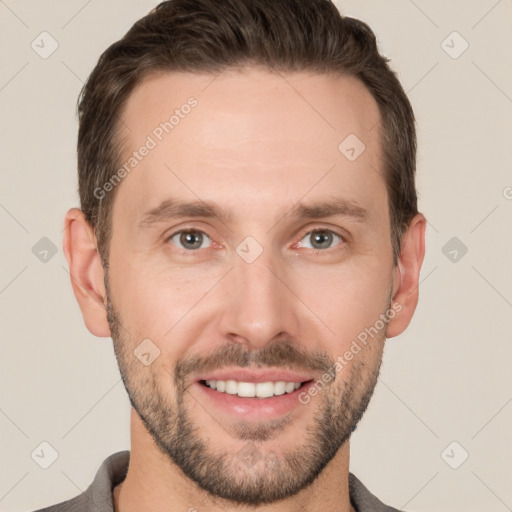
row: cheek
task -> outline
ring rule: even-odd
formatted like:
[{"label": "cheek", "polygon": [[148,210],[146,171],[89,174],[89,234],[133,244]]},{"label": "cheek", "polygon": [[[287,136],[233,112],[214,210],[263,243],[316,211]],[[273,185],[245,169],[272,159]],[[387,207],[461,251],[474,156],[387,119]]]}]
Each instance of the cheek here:
[{"label": "cheek", "polygon": [[333,337],[337,354],[343,351],[348,344],[367,328],[375,325],[388,306],[388,300],[390,291],[391,273],[375,262],[364,265],[350,265],[325,268],[317,268],[301,274],[300,279],[296,279],[294,288],[299,296],[324,323],[334,332]]},{"label": "cheek", "polygon": [[223,274],[222,269],[214,267],[205,272],[205,267],[174,268],[168,265],[142,263],[135,258],[127,257],[116,266],[112,265],[112,294],[115,298],[115,305],[121,313],[133,339],[153,339],[167,351],[174,348],[178,351],[175,333],[180,331],[182,326],[186,324],[189,316],[201,304]]}]

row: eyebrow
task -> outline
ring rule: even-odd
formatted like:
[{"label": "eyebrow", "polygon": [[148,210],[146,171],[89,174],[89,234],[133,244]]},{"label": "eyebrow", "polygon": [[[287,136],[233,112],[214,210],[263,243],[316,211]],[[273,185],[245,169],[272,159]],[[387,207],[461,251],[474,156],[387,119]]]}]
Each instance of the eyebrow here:
[{"label": "eyebrow", "polygon": [[298,203],[292,208],[288,215],[300,218],[320,218],[338,216],[350,217],[356,220],[364,220],[367,214],[367,210],[358,205],[354,202],[339,198],[334,198],[333,200],[329,201],[310,204]]},{"label": "eyebrow", "polygon": [[[140,230],[146,229],[158,223],[167,221],[174,218],[187,217],[218,218],[222,223],[230,223],[233,218],[233,213],[216,203],[201,201],[186,202],[173,199],[166,199],[158,206],[144,213],[139,225]],[[364,220],[367,215],[367,210],[353,202],[339,198],[335,198],[329,201],[325,201],[309,204],[298,202],[282,217],[289,216],[304,219],[313,219],[337,216],[348,217],[358,221]]]},{"label": "eyebrow", "polygon": [[139,224],[139,229],[145,229],[157,223],[166,221],[178,217],[190,217],[217,218],[226,223],[230,221],[232,216],[226,209],[213,203],[201,201],[184,202],[172,199],[166,199],[159,206],[146,212],[143,216]]}]

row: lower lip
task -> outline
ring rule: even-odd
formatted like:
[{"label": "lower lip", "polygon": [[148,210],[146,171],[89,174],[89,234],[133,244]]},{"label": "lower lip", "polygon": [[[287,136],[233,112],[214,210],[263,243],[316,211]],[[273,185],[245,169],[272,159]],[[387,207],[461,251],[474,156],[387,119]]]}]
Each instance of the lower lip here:
[{"label": "lower lip", "polygon": [[221,410],[233,416],[247,420],[264,420],[271,419],[288,414],[294,409],[301,405],[299,398],[299,394],[305,392],[313,382],[311,381],[304,384],[293,392],[267,398],[260,398],[254,397],[246,398],[214,390],[209,387],[198,382],[193,385],[198,388],[199,393]]}]

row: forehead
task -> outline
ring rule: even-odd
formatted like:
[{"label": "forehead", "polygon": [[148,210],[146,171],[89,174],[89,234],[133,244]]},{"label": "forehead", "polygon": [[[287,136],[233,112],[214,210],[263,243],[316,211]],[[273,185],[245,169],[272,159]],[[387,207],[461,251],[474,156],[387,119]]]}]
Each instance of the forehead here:
[{"label": "forehead", "polygon": [[172,72],[149,77],[130,95],[123,112],[120,139],[122,143],[124,172],[114,205],[114,223],[117,211],[134,222],[150,208],[154,208],[168,197],[217,201],[240,212],[255,215],[278,204],[294,205],[306,193],[310,199],[338,191],[356,203],[386,202],[387,198],[381,167],[380,114],[376,102],[362,83],[354,77],[301,73],[272,73],[267,70],[249,68],[242,71],[226,70],[218,75]]}]

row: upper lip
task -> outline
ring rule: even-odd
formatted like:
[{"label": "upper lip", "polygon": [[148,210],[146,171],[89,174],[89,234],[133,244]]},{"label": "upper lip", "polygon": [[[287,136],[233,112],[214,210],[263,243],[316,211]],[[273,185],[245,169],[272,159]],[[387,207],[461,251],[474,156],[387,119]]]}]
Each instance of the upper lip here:
[{"label": "upper lip", "polygon": [[223,380],[221,381],[234,380],[240,382],[260,383],[265,382],[276,382],[280,381],[291,382],[305,382],[313,379],[313,375],[303,372],[299,372],[288,370],[277,369],[257,370],[251,370],[240,368],[224,369],[218,370],[206,373],[198,377],[195,381],[212,380]]}]

